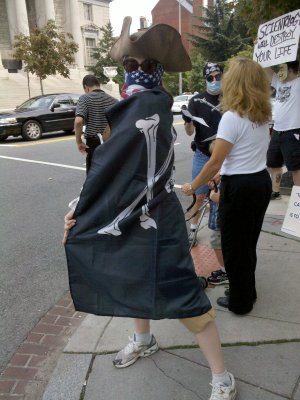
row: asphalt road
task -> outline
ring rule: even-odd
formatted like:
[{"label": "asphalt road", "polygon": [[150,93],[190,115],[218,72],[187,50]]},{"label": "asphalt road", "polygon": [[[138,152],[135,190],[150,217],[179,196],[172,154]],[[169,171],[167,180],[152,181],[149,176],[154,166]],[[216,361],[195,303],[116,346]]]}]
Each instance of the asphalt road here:
[{"label": "asphalt road", "polygon": [[[9,139],[0,146],[0,202],[1,206],[0,219],[0,330],[0,372],[4,369],[13,353],[26,337],[28,333],[48,310],[57,302],[68,289],[67,271],[64,250],[61,243],[63,227],[63,217],[68,209],[66,204],[77,196],[85,178],[84,157],[77,151],[74,136],[64,136],[57,134],[50,134],[37,142],[25,142],[20,139]],[[184,132],[181,117],[175,116],[174,123],[178,136],[175,146],[176,184],[181,184],[189,180],[193,153],[190,149],[190,139]],[[189,200],[179,195],[185,206]]]}]

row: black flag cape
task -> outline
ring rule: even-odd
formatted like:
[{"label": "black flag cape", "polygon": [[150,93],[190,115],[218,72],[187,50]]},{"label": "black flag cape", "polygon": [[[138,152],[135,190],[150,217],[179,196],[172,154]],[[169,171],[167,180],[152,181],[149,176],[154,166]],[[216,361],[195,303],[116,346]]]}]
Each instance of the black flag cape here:
[{"label": "black flag cape", "polygon": [[172,126],[173,118],[170,108],[170,97],[160,87],[149,91],[139,92],[116,104],[106,113],[111,129],[111,138],[95,150],[92,162],[75,211],[76,224],[71,230],[65,247],[66,251],[71,293],[76,310],[99,315],[118,316],[153,319],[194,317],[205,313],[211,309],[211,305],[195,273],[189,250],[186,227],[181,206],[172,188],[173,182],[172,177],[174,153],[173,149],[176,133]]}]

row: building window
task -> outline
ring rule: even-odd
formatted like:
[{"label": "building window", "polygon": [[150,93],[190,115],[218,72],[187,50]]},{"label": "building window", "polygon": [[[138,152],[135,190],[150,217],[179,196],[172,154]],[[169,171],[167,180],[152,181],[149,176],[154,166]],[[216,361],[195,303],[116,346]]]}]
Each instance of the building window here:
[{"label": "building window", "polygon": [[85,38],[86,56],[86,64],[87,66],[91,66],[95,64],[96,62],[96,61],[92,56],[93,53],[95,48],[96,48],[96,39],[94,38]]},{"label": "building window", "polygon": [[88,21],[93,21],[92,4],[88,4],[84,3],[83,5],[84,9],[84,19]]}]

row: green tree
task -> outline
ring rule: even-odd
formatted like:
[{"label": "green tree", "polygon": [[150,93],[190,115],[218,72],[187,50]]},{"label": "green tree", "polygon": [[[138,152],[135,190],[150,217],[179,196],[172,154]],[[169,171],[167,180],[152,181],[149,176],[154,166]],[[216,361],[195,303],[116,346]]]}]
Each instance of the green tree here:
[{"label": "green tree", "polygon": [[226,71],[227,70],[229,66],[230,60],[238,57],[245,58],[253,59],[253,46],[249,45],[245,48],[245,49],[239,52],[238,53],[227,60],[226,61],[224,67],[224,71]]},{"label": "green tree", "polygon": [[98,79],[100,83],[105,84],[110,80],[104,75],[103,67],[112,66],[117,66],[118,75],[113,79],[121,86],[124,80],[123,75],[123,69],[120,64],[113,60],[110,56],[110,50],[115,41],[113,34],[113,30],[112,26],[109,21],[104,27],[100,28],[102,35],[101,39],[99,41],[98,46],[94,51],[91,58],[95,59],[95,64],[91,66],[88,66],[89,71],[93,72]]},{"label": "green tree", "polygon": [[74,55],[78,49],[78,45],[74,42],[71,34],[62,32],[56,25],[53,20],[49,20],[45,26],[41,28],[35,27],[29,37],[21,33],[15,36],[14,47],[14,57],[19,60],[22,60],[25,64],[25,71],[35,74],[40,79],[41,93],[44,94],[43,85],[43,80],[47,78],[47,76],[52,75],[59,74],[64,77],[68,78],[70,73],[68,65],[74,63]]},{"label": "green tree", "polygon": [[232,4],[228,4],[226,0],[217,0],[215,6],[207,8],[203,7],[203,17],[194,17],[200,22],[194,26],[200,35],[189,35],[190,40],[194,47],[198,49],[206,60],[222,63],[230,57],[240,51],[243,50],[250,40],[240,18],[235,12]]},{"label": "green tree", "polygon": [[241,0],[230,3],[236,7],[236,13],[243,19],[244,23],[248,30],[249,34],[254,39],[256,38],[258,27],[261,24],[274,18],[278,17],[291,11],[299,9],[299,0]]},{"label": "green tree", "polygon": [[205,64],[205,61],[203,57],[199,51],[199,49],[194,49],[191,55],[192,66],[192,70],[187,72],[186,75],[186,79],[188,82],[188,86],[190,91],[194,93],[195,91],[200,92],[204,91],[206,87],[206,83],[203,77],[203,68]]}]

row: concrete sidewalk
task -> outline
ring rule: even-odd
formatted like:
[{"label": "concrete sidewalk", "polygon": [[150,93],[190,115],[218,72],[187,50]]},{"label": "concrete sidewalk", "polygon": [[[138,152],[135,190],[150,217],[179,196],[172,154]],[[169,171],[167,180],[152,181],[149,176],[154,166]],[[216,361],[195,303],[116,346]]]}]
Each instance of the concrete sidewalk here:
[{"label": "concrete sidewalk", "polygon": [[[257,285],[258,299],[253,311],[245,316],[237,316],[216,305],[216,298],[223,294],[225,287],[208,288],[207,293],[217,312],[217,321],[224,350],[227,369],[236,376],[240,400],[272,400],[287,399],[300,400],[300,292],[299,288],[300,276],[299,260],[300,254],[300,239],[281,233],[280,229],[287,206],[289,197],[284,195],[282,200],[272,201],[269,206],[258,245]],[[99,317],[88,315],[74,333],[61,355],[43,396],[43,400],[185,400],[208,399],[210,394],[210,371],[202,354],[198,349],[194,338],[179,322],[171,320],[153,321],[152,330],[160,346],[161,350],[152,356],[141,360],[128,368],[118,370],[113,367],[112,362],[116,352],[128,342],[127,337],[132,335],[132,320],[121,318]],[[208,244],[209,230],[205,226],[198,234],[202,246]]]}]

